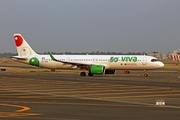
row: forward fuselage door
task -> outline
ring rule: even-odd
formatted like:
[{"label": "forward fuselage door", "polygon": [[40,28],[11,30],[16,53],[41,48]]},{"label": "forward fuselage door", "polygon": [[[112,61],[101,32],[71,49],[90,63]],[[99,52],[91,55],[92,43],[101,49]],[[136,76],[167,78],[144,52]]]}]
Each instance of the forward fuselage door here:
[{"label": "forward fuselage door", "polygon": [[142,60],[142,65],[147,65],[147,57],[143,57]]}]

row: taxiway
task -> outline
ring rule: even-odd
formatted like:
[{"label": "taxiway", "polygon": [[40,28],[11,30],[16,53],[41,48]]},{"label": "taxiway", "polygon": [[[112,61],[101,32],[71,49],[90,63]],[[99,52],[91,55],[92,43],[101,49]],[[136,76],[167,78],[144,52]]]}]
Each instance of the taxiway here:
[{"label": "taxiway", "polygon": [[[57,72],[51,73],[53,72],[0,72],[0,118],[7,120],[15,119],[19,120],[23,119],[30,120],[65,120],[72,120],[85,119],[89,120],[94,119],[101,119],[105,120],[114,119],[131,119],[136,120],[143,119],[150,120],[154,119],[173,120],[178,120],[180,117],[180,72],[152,72],[149,77],[143,77],[142,73],[133,73],[126,75],[121,74],[100,76],[86,77],[80,77],[78,73],[65,72],[61,73]],[[165,102],[165,105],[157,105],[155,104],[160,101]]]}]

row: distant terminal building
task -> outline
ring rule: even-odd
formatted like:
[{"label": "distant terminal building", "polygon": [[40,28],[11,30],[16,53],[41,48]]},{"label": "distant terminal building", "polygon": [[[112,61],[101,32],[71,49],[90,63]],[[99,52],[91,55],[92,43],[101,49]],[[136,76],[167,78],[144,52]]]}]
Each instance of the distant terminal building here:
[{"label": "distant terminal building", "polygon": [[174,52],[169,55],[169,56],[171,60],[179,61],[180,59],[180,49],[177,49],[173,51]]},{"label": "distant terminal building", "polygon": [[167,60],[169,55],[168,53],[162,53],[156,52],[152,52],[147,54],[150,56],[153,56],[160,60]]}]

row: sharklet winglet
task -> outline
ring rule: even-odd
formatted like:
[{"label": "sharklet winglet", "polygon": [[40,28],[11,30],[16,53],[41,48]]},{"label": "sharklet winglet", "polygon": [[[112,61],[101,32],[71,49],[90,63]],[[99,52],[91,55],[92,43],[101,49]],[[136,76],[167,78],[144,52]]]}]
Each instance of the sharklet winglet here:
[{"label": "sharklet winglet", "polygon": [[60,62],[62,61],[58,61],[57,59],[55,59],[53,55],[48,51],[48,53],[53,61],[57,61]]}]

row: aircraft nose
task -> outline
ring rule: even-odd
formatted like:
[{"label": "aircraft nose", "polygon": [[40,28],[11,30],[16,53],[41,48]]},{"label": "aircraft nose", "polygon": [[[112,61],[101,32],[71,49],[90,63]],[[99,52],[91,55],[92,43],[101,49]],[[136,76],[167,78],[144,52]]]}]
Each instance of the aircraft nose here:
[{"label": "aircraft nose", "polygon": [[164,67],[164,63],[160,62],[159,65],[161,68]]}]

